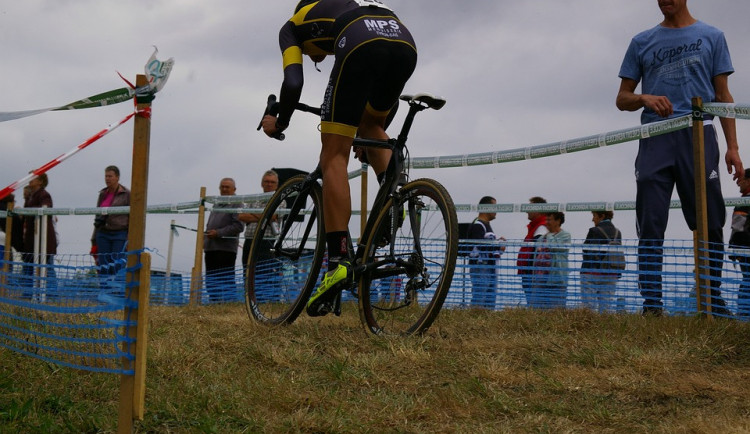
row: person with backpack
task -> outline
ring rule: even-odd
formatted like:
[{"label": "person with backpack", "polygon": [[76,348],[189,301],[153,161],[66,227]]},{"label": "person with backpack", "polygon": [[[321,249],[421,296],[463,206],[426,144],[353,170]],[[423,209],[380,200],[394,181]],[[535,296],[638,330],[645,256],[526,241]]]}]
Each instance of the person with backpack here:
[{"label": "person with backpack", "polygon": [[[583,306],[598,312],[614,311],[614,299],[617,281],[621,276],[621,272],[624,267],[624,258],[621,265],[619,257],[611,246],[608,250],[591,249],[583,248],[583,259],[580,273],[581,283],[582,302]],[[589,229],[583,245],[603,245],[614,246],[622,244],[622,234],[612,223],[613,211],[592,211],[594,226]]]},{"label": "person with backpack", "polygon": [[[469,254],[470,277],[472,282],[472,295],[471,306],[494,309],[496,301],[497,276],[496,271],[497,260],[505,250],[505,246],[492,241],[500,240],[504,242],[505,238],[496,236],[490,224],[496,217],[496,213],[481,211],[469,227],[468,239],[483,241],[472,244]],[[490,196],[484,196],[479,200],[479,205],[496,204],[496,199]]]}]

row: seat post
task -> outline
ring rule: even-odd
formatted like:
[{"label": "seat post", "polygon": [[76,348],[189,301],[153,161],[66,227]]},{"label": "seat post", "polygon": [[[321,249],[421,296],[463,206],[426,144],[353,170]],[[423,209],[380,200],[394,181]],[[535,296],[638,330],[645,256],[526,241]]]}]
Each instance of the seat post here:
[{"label": "seat post", "polygon": [[416,113],[425,109],[426,107],[414,102],[409,102],[410,107],[406,117],[403,124],[401,131],[399,134],[398,139],[402,146],[406,144],[408,134],[413,123]]}]

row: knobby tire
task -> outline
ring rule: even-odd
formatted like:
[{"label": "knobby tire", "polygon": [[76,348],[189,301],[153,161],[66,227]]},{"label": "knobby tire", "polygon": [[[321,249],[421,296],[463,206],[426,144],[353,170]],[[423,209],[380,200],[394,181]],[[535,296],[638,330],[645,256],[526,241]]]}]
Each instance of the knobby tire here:
[{"label": "knobby tire", "polygon": [[[429,179],[418,179],[407,184],[380,210],[365,248],[363,264],[375,263],[381,265],[363,274],[359,281],[359,307],[361,320],[367,330],[376,334],[422,334],[430,327],[438,315],[451,285],[458,251],[458,227],[455,207],[447,190],[439,182]],[[393,223],[397,228],[394,239],[383,247],[385,234],[390,234]]]},{"label": "knobby tire", "polygon": [[[322,208],[322,189],[316,181],[303,191],[305,175],[299,175],[291,178],[282,185],[269,200],[258,222],[248,258],[245,280],[245,299],[247,311],[251,319],[266,325],[281,325],[293,323],[305,307],[306,302],[319,279],[325,252],[325,241]],[[288,213],[296,198],[302,195],[307,197],[296,218],[291,218]],[[280,252],[269,249],[270,245],[277,244],[281,237]]]}]

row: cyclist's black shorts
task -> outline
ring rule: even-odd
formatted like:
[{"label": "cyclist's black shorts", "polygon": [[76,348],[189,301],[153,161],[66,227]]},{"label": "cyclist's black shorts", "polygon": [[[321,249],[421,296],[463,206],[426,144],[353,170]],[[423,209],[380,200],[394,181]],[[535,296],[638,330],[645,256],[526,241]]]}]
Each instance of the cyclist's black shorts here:
[{"label": "cyclist's black shorts", "polygon": [[397,101],[406,83],[415,69],[417,58],[416,46],[407,28],[387,9],[359,8],[338,18],[333,26],[342,28],[334,42],[335,61],[322,106],[321,121],[321,132],[354,137],[365,110],[379,116],[386,116]]}]

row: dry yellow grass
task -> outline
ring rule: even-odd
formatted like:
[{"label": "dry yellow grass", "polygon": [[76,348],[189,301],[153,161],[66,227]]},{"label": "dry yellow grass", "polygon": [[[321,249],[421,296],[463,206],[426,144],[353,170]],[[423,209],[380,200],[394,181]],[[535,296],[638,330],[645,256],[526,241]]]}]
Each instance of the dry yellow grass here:
[{"label": "dry yellow grass", "polygon": [[[694,318],[644,318],[628,315],[600,315],[581,310],[544,312],[521,310],[494,312],[471,310],[445,310],[425,337],[376,337],[367,335],[360,325],[355,306],[346,305],[343,317],[302,318],[291,326],[271,329],[250,322],[241,305],[192,308],[152,307],[151,334],[147,378],[146,419],[136,424],[139,432],[686,432],[750,432],[750,324],[732,321]],[[116,376],[71,371],[0,349],[0,432],[106,432],[115,430],[119,380]]]}]

